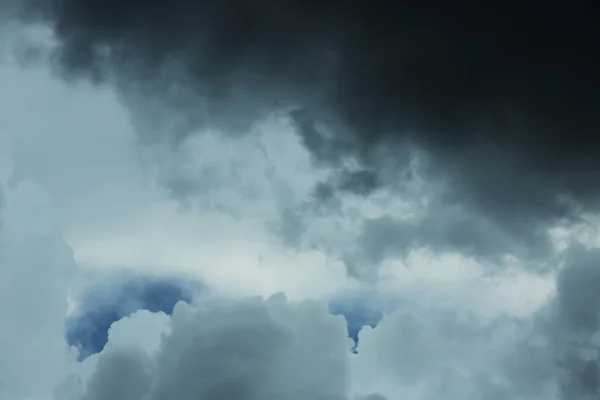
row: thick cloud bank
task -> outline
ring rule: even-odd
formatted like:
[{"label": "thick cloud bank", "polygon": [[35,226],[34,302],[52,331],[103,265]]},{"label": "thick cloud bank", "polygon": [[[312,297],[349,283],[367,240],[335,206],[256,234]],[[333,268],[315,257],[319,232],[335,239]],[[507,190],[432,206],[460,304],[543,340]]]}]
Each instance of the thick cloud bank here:
[{"label": "thick cloud bank", "polygon": [[[69,81],[82,78],[115,86],[132,113],[142,141],[177,145],[196,132],[212,129],[232,135],[247,132],[252,124],[275,112],[286,113],[318,165],[330,167],[335,174],[316,188],[319,201],[342,193],[369,194],[384,188],[403,189],[419,175],[438,185],[423,213],[411,221],[375,220],[364,229],[391,229],[400,236],[395,247],[436,246],[451,247],[496,261],[508,253],[542,259],[552,251],[547,228],[581,221],[586,212],[598,212],[598,151],[598,64],[591,48],[599,30],[592,13],[580,7],[545,4],[543,8],[503,4],[461,7],[453,5],[421,6],[359,0],[342,3],[331,1],[205,1],[201,0],[100,2],[95,0],[22,0],[14,3],[14,20],[39,23],[50,30],[54,46],[51,58],[58,74]],[[418,226],[416,237],[404,237]],[[367,263],[360,253],[356,262]]]}]

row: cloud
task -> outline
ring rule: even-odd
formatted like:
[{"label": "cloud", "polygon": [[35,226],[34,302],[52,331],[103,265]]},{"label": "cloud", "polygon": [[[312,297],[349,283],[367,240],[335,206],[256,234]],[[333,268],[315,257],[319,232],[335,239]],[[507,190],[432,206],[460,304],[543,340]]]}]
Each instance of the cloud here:
[{"label": "cloud", "polygon": [[[188,280],[171,279],[167,277],[147,276],[131,273],[109,278],[104,277],[101,281],[79,290],[80,294],[71,299],[74,309],[70,314],[66,323],[66,339],[68,344],[79,349],[79,360],[82,361],[94,354],[101,353],[108,341],[111,331],[123,325],[114,323],[138,315],[138,311],[147,311],[143,317],[151,323],[153,314],[160,313],[170,316],[177,302],[191,303],[200,296],[207,296],[207,289],[198,284],[194,284]],[[398,308],[401,303],[399,299],[383,299],[381,295],[373,292],[359,292],[335,296],[329,303],[329,311],[334,315],[341,315],[345,318],[349,337],[357,343],[359,331],[365,326],[375,327],[383,317],[384,313],[388,313]],[[120,336],[126,339],[128,334],[125,329]],[[143,338],[144,334],[133,336]]]},{"label": "cloud", "polygon": [[[236,399],[275,398],[358,399],[375,398],[437,399],[441,397],[495,399],[587,399],[598,395],[600,384],[597,373],[600,363],[599,301],[593,293],[596,285],[598,251],[581,248],[572,250],[556,281],[556,293],[532,312],[516,315],[507,311],[490,313],[461,300],[452,290],[430,296],[433,288],[423,284],[416,293],[404,290],[389,298],[379,293],[346,294],[328,304],[322,300],[293,302],[278,294],[268,299],[205,297],[194,305],[179,303],[170,317],[163,313],[137,312],[114,323],[109,332],[108,344],[102,351],[82,362],[80,377],[83,383],[71,386],[77,399],[127,398],[221,398],[225,396]],[[349,328],[360,330],[356,353],[351,352],[353,345],[347,337]],[[365,316],[376,316],[372,321],[364,321]],[[136,371],[132,377],[126,371]]]},{"label": "cloud", "polygon": [[[353,355],[344,318],[332,314],[324,301],[290,302],[281,293],[270,298],[206,298],[195,305],[178,304],[170,318],[163,313],[138,312],[115,323],[111,328],[109,342],[103,351],[84,362],[94,364],[84,375],[84,384],[76,386],[82,399],[123,398],[131,399],[196,398],[270,399],[274,398],[357,399],[374,398],[437,399],[441,397],[489,399],[587,399],[598,395],[600,383],[596,378],[599,362],[598,302],[589,296],[596,284],[597,254],[580,248],[564,267],[557,281],[556,294],[533,313],[521,316],[482,313],[450,296],[429,297],[404,294],[402,301],[384,299],[357,302],[380,312],[379,322],[360,331],[357,352]],[[586,317],[573,319],[572,308],[584,305]],[[579,286],[564,282],[582,282]],[[135,371],[132,377],[125,371]]]},{"label": "cloud", "polygon": [[[323,255],[291,252],[276,243],[279,239],[265,229],[294,198],[304,198],[314,180],[306,152],[293,136],[280,134],[287,129],[284,122],[275,118],[260,129],[260,134],[246,136],[244,140],[229,140],[216,134],[197,137],[172,154],[159,147],[139,149],[126,114],[110,90],[96,90],[85,84],[69,87],[56,80],[46,68],[22,69],[8,64],[0,76],[0,86],[6,89],[0,93],[0,126],[7,131],[14,145],[14,178],[29,177],[51,193],[55,216],[60,219],[60,228],[73,251],[77,263],[84,271],[128,268],[144,274],[175,275],[201,279],[225,291],[249,294],[269,294],[283,289],[292,299],[310,292],[317,294],[344,283],[342,263],[329,268]],[[196,190],[186,197],[171,195],[167,183],[183,172],[186,181]],[[218,173],[218,185],[213,187],[203,180],[202,170],[206,167]]]},{"label": "cloud", "polygon": [[[51,228],[56,225],[47,211],[48,194],[32,182],[21,182],[6,190],[5,224],[0,232],[2,282],[11,282],[2,292],[5,317],[11,322],[1,329],[2,361],[2,394],[17,399],[50,397],[53,390],[57,399],[153,399],[174,398],[290,399],[379,399],[383,398],[436,399],[442,396],[485,398],[584,399],[598,394],[599,384],[595,379],[600,347],[598,324],[597,273],[598,252],[581,247],[572,249],[556,281],[556,295],[534,313],[521,316],[488,314],[473,310],[473,304],[461,301],[451,288],[444,295],[431,296],[427,285],[419,286],[419,295],[405,290],[401,300],[376,298],[356,300],[362,305],[380,313],[381,318],[374,328],[367,327],[360,330],[357,354],[352,354],[345,318],[333,315],[324,300],[292,302],[280,294],[267,299],[209,296],[193,305],[177,303],[171,317],[162,312],[138,311],[112,324],[108,334],[108,342],[102,351],[77,364],[64,339],[63,325],[67,310],[67,292],[76,274],[70,252]],[[152,279],[132,288],[154,287]],[[146,303],[143,289],[139,297]],[[117,294],[122,288],[111,286]]]},{"label": "cloud", "polygon": [[[179,0],[170,3],[127,1],[106,5],[90,0],[21,0],[14,21],[39,22],[52,32],[49,59],[56,73],[70,83],[80,78],[112,88],[131,114],[144,166],[181,204],[211,209],[199,216],[173,217],[173,210],[143,200],[148,192],[132,190],[135,174],[128,175],[131,160],[121,153],[108,174],[106,161],[129,144],[119,140],[123,125],[100,125],[101,119],[115,121],[102,105],[94,103],[65,136],[60,123],[42,128],[60,114],[66,121],[83,108],[58,105],[60,96],[47,100],[52,112],[22,116],[32,141],[19,140],[14,169],[0,141],[0,177],[4,201],[0,234],[0,308],[6,321],[0,332],[0,397],[20,399],[279,399],[354,400],[468,398],[478,399],[579,400],[599,397],[598,250],[572,245],[558,255],[548,229],[593,221],[598,193],[594,103],[595,73],[588,74],[586,44],[566,37],[587,26],[580,17],[575,30],[556,30],[557,21],[549,11],[544,25],[532,30],[528,16],[504,9],[488,20],[386,3],[375,9],[359,0],[342,7],[329,1],[249,4]],[[86,265],[123,266],[123,260],[147,267],[183,266],[227,287],[191,304],[174,303],[185,296],[178,284],[166,287],[143,281],[124,287],[112,283],[83,298],[80,321],[100,326],[102,349],[79,363],[65,336],[68,300],[80,273],[62,234],[54,203],[80,227],[69,231],[76,258]],[[11,116],[17,103],[24,107],[36,98],[15,90],[14,98],[2,97],[4,114]],[[372,284],[359,284],[327,268],[343,257],[349,273]],[[332,299],[322,295],[348,285],[373,290]],[[522,272],[540,264],[554,268],[545,278]],[[248,292],[265,294],[284,288],[291,296],[247,297]],[[488,267],[515,265],[507,274],[490,276]],[[78,201],[96,205],[79,214],[68,211]],[[115,136],[90,146],[92,137],[102,139],[104,130]],[[558,50],[569,63],[552,62]],[[298,251],[272,250],[282,243]],[[567,21],[570,11],[562,8],[561,21]],[[154,303],[155,293],[170,293]]]},{"label": "cloud", "polygon": [[444,396],[455,398],[523,398],[584,399],[596,397],[600,389],[598,382],[598,302],[591,295],[596,283],[598,253],[579,249],[564,266],[557,281],[556,294],[544,305],[528,316],[516,317],[505,314],[489,318],[448,298],[445,302],[420,302],[412,298],[383,318],[376,328],[361,330],[353,382],[395,398],[437,398]]},{"label": "cloud", "polygon": [[75,312],[68,317],[66,338],[69,345],[78,348],[81,361],[90,355],[101,352],[108,341],[109,329],[113,323],[134,313],[139,310],[147,310],[153,313],[163,312],[170,315],[176,303],[180,301],[191,302],[194,294],[200,289],[188,281],[150,276],[131,275],[133,276],[120,276],[93,286],[85,291],[82,296],[73,300],[77,306]]},{"label": "cloud", "polygon": [[348,333],[349,337],[355,342],[355,349],[358,344],[358,336],[363,327],[368,326],[375,328],[385,315],[395,310],[400,307],[402,303],[401,299],[382,299],[382,296],[372,291],[367,292],[359,291],[361,292],[347,293],[337,296],[330,300],[329,305],[330,312],[334,315],[343,315],[346,320]]},{"label": "cloud", "polygon": [[[280,295],[266,301],[258,299],[236,300],[214,300],[195,309],[179,302],[169,323],[170,329],[157,350],[149,353],[134,346],[120,347],[109,347],[98,357],[95,371],[85,389],[84,399],[122,398],[127,399],[147,398],[157,399],[177,397],[181,399],[208,398],[252,399],[257,398],[287,398],[343,399],[346,391],[346,373],[348,342],[337,339],[345,337],[345,328],[342,317],[333,317],[322,305],[307,303],[292,305]],[[135,369],[135,377],[125,374]]]},{"label": "cloud", "polygon": [[0,139],[0,155],[5,156],[0,163],[0,186],[5,198],[0,229],[0,308],[4,322],[0,331],[0,397],[13,399],[42,398],[52,392],[53,387],[66,375],[71,355],[64,339],[63,323],[67,308],[66,291],[76,277],[76,268],[70,248],[65,244],[57,230],[51,211],[50,195],[32,181],[24,180],[11,186],[6,184],[11,171],[4,162],[10,159],[11,151],[4,135]]},{"label": "cloud", "polygon": [[[536,243],[529,256],[538,256],[539,250],[550,248],[547,228],[580,221],[582,211],[597,212],[598,151],[600,146],[593,133],[597,130],[596,61],[590,56],[588,40],[598,28],[584,9],[547,7],[541,20],[537,10],[503,6],[493,12],[473,6],[460,12],[444,7],[435,9],[391,3],[375,7],[366,1],[358,0],[342,8],[333,1],[247,4],[236,0],[217,4],[200,0],[182,0],[170,2],[130,0],[105,6],[91,0],[23,0],[17,3],[17,20],[42,24],[53,33],[53,53],[50,59],[58,75],[70,81],[82,78],[114,87],[131,112],[141,141],[177,147],[194,133],[213,130],[236,138],[273,113],[286,113],[316,164],[330,168],[335,173],[326,183],[337,193],[368,195],[381,188],[395,188],[398,181],[412,179],[409,162],[415,151],[427,158],[427,167],[419,172],[428,180],[443,184],[438,199],[444,211],[458,204],[467,212],[467,221],[452,224],[442,230],[461,233],[467,240],[482,241],[481,223],[494,226],[488,241],[471,249],[486,258],[514,252],[513,243]],[[167,182],[178,195],[188,195],[194,187],[182,176],[174,176]],[[471,213],[487,222],[469,223]],[[439,245],[439,233],[427,245]],[[518,250],[525,254],[530,251],[525,245]]]}]

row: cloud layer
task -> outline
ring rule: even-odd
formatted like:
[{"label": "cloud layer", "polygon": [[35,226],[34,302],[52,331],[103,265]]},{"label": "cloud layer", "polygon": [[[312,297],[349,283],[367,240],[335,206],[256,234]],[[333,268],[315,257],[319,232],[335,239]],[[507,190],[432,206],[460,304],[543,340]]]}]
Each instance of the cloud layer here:
[{"label": "cloud layer", "polygon": [[[376,5],[360,0],[341,5],[332,1],[295,1],[251,3],[237,0],[215,3],[201,0],[155,1],[128,1],[106,4],[91,0],[22,0],[15,5],[16,20],[39,23],[49,29],[54,43],[51,60],[59,75],[69,81],[81,78],[114,86],[132,114],[141,140],[176,146],[193,134],[210,129],[234,136],[247,132],[252,125],[277,112],[287,114],[315,162],[336,172],[320,186],[320,196],[340,193],[369,194],[381,188],[401,188],[417,174],[436,184],[435,201],[424,210],[429,216],[415,221],[425,231],[414,240],[419,244],[453,246],[493,260],[513,252],[538,259],[552,253],[547,230],[558,225],[580,222],[586,212],[596,212],[598,201],[597,114],[598,67],[589,50],[597,26],[584,9],[546,5],[542,18],[538,9],[502,5],[492,10],[487,7],[454,8],[399,5],[392,1]],[[464,213],[466,217],[446,222],[443,215]],[[411,228],[412,223],[397,222],[399,232]],[[411,162],[418,155],[422,166],[415,171]],[[463,239],[447,242],[459,232]],[[398,247],[412,248],[400,240]]]},{"label": "cloud layer", "polygon": [[[114,324],[109,335],[109,342],[103,352],[83,362],[95,366],[88,372],[87,385],[77,386],[85,399],[121,398],[126,399],[198,398],[213,399],[226,397],[234,399],[345,399],[377,393],[387,398],[436,399],[441,397],[488,399],[592,399],[600,393],[599,369],[600,333],[598,327],[599,303],[594,294],[598,283],[597,252],[580,249],[572,253],[569,263],[558,277],[556,293],[545,305],[526,318],[505,315],[492,316],[474,312],[449,299],[424,301],[424,297],[406,298],[393,311],[386,310],[378,326],[362,328],[356,354],[352,354],[344,318],[332,315],[322,301],[289,302],[281,293],[268,299],[252,298],[238,299],[206,298],[193,307],[179,302],[170,319],[159,314],[137,313]],[[147,340],[134,339],[136,333]]]},{"label": "cloud layer", "polygon": [[[12,98],[1,93],[2,124],[30,132],[16,138],[15,166],[8,144],[0,139],[0,309],[7,320],[0,330],[0,399],[108,400],[219,399],[246,400],[411,400],[458,399],[587,400],[600,396],[599,254],[595,233],[599,198],[597,67],[587,39],[598,35],[592,12],[548,5],[544,10],[480,7],[458,12],[455,7],[426,7],[353,0],[342,6],[331,1],[203,1],[0,0],[3,62],[14,56],[23,66],[51,68],[64,92],[45,101],[51,111],[17,114],[18,108],[39,108],[36,98],[45,88],[25,94],[0,77],[0,86],[16,91]],[[81,297],[73,296],[87,268],[122,266],[124,261],[140,268],[181,268],[224,286],[212,291],[156,281],[120,286],[109,280]],[[132,156],[127,117],[116,110],[113,94],[128,109],[137,142]],[[157,202],[153,185],[135,187],[149,175],[167,190]],[[90,82],[110,95],[87,104]],[[175,217],[169,201],[175,198],[184,212]],[[78,104],[58,106],[63,97]],[[543,266],[548,274],[532,277]],[[70,222],[64,229],[58,214]]]},{"label": "cloud layer", "polygon": [[200,296],[195,305],[177,304],[171,318],[163,313],[137,312],[111,325],[107,344],[102,351],[78,363],[64,340],[63,324],[66,313],[68,288],[78,275],[70,253],[55,227],[47,193],[30,181],[23,181],[12,187],[3,185],[6,199],[1,233],[2,281],[12,283],[1,292],[10,324],[2,328],[2,394],[11,398],[67,399],[221,399],[325,399],[384,398],[435,399],[440,397],[494,399],[587,399],[598,395],[599,314],[597,252],[583,247],[572,249],[557,279],[555,295],[534,313],[520,317],[479,311],[452,296],[426,296],[428,286],[421,287],[419,296],[404,291],[401,302],[390,301],[395,311],[380,304],[361,303],[382,312],[382,319],[375,328],[362,328],[356,355],[343,316],[334,316],[323,300],[292,302],[280,294],[269,298],[225,298],[221,296]]}]

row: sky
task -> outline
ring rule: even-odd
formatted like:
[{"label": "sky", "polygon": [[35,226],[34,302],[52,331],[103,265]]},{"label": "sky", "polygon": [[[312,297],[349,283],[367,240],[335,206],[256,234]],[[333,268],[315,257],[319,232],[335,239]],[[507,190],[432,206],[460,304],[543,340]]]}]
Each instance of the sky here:
[{"label": "sky", "polygon": [[597,233],[600,168],[595,65],[585,38],[594,31],[582,11],[546,8],[543,22],[535,11],[502,6],[493,14],[478,8],[460,15],[442,6],[434,12],[384,1],[376,6],[354,0],[343,7],[331,1],[250,2],[231,0],[215,3],[202,0],[97,2],[93,0],[0,0],[6,12],[0,19],[0,307],[6,322],[0,329],[0,400],[194,400],[396,400],[470,399],[587,400],[600,396],[600,241]]}]

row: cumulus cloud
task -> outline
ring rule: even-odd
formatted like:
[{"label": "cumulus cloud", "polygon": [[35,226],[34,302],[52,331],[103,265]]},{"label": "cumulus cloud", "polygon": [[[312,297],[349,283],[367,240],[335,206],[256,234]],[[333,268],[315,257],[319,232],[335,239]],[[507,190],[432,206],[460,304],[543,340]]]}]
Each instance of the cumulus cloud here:
[{"label": "cumulus cloud", "polygon": [[[227,398],[235,399],[288,398],[343,399],[346,392],[348,344],[345,340],[345,326],[342,318],[332,316],[323,305],[308,303],[293,305],[280,295],[267,300],[253,299],[232,301],[214,300],[195,309],[178,303],[169,322],[169,332],[154,352],[148,352],[135,345],[108,347],[98,358],[95,371],[85,389],[84,399],[122,398],[127,399],[149,398],[158,399],[177,397],[183,399],[204,398],[208,399]],[[135,370],[134,376],[126,373]]]},{"label": "cumulus cloud", "polygon": [[[365,307],[380,311],[381,321],[360,331],[356,354],[352,353],[344,319],[332,314],[323,301],[290,302],[281,293],[268,299],[254,298],[233,299],[207,298],[194,306],[178,303],[172,317],[142,311],[114,324],[106,348],[92,360],[94,368],[87,372],[86,383],[77,387],[84,399],[122,398],[127,399],[197,398],[268,399],[357,399],[374,398],[437,399],[441,397],[487,399],[592,399],[600,392],[598,309],[600,303],[592,298],[597,274],[597,254],[579,249],[565,266],[557,280],[556,294],[533,313],[519,317],[508,314],[489,315],[447,298],[407,297],[400,302],[365,302]],[[139,342],[132,337],[148,338]]]},{"label": "cumulus cloud", "polygon": [[171,278],[121,274],[117,277],[102,279],[100,283],[96,282],[89,288],[83,290],[83,294],[75,297],[73,301],[76,305],[76,309],[72,312],[67,321],[67,331],[66,335],[68,344],[75,347],[79,350],[80,359],[84,359],[90,355],[101,352],[108,340],[109,329],[113,323],[129,316],[139,310],[146,310],[153,313],[161,312],[170,315],[176,303],[180,301],[191,302],[194,293],[198,292],[201,286],[188,281]]},{"label": "cumulus cloud", "polygon": [[[123,329],[122,325],[129,326],[124,321],[143,319],[138,328],[139,335],[130,335],[134,338],[142,339],[146,336],[143,332],[144,326],[152,323],[152,315],[156,313],[164,313],[166,317],[172,314],[175,304],[181,301],[190,304],[196,299],[206,297],[210,292],[205,286],[187,280],[175,279],[164,276],[142,276],[138,272],[94,279],[92,284],[87,284],[77,290],[70,290],[71,309],[66,324],[66,339],[68,344],[78,349],[80,362],[92,355],[102,352],[110,337],[115,335],[115,328],[123,340],[127,340],[127,329]],[[403,301],[399,298],[393,298],[372,290],[368,292],[362,291],[339,294],[328,300],[329,310],[333,315],[341,315],[345,318],[349,337],[357,344],[359,331],[365,326],[375,327],[383,317],[384,313],[388,313],[398,308]]]}]

